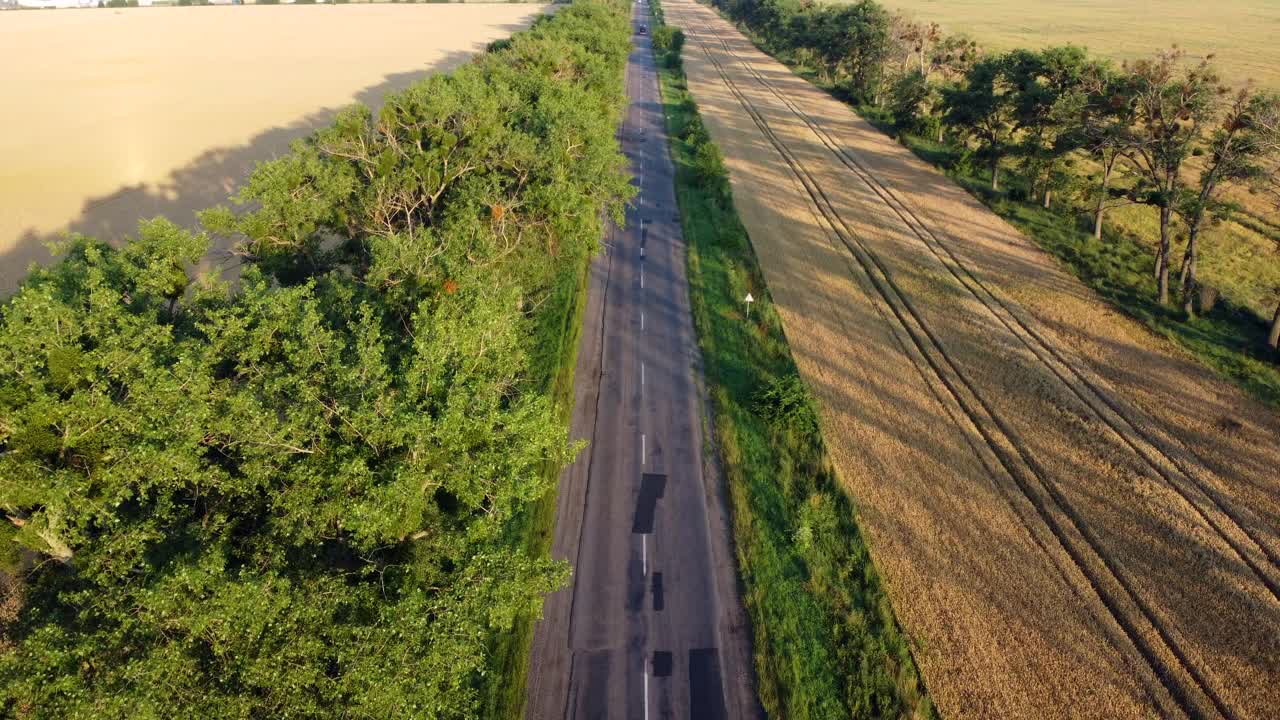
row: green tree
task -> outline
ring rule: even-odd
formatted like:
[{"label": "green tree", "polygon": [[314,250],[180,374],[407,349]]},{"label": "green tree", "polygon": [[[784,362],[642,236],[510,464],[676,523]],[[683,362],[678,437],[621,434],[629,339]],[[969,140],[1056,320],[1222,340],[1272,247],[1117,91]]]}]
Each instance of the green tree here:
[{"label": "green tree", "polygon": [[895,83],[891,93],[893,100],[890,107],[893,117],[894,129],[899,133],[907,133],[922,134],[929,131],[936,121],[932,115],[932,110],[939,98],[936,88],[919,71],[912,71],[900,76]]},{"label": "green tree", "polygon": [[975,141],[979,144],[978,155],[987,162],[991,175],[990,188],[999,191],[999,173],[1001,161],[1014,150],[1017,137],[1018,101],[1017,88],[1009,81],[1009,66],[1017,57],[1001,56],[981,59],[967,72],[962,85],[944,90],[945,122],[965,137]]},{"label": "green tree", "polygon": [[891,15],[881,6],[872,0],[861,0],[855,3],[840,6],[827,11],[832,16],[823,26],[829,28],[821,51],[831,65],[846,78],[846,86],[853,97],[865,100],[870,99],[881,91],[881,81],[890,53]]},{"label": "green tree", "polygon": [[1211,219],[1224,217],[1236,208],[1236,204],[1223,198],[1223,190],[1226,183],[1248,184],[1264,177],[1267,172],[1267,162],[1277,151],[1280,141],[1277,130],[1270,120],[1280,113],[1280,96],[1256,92],[1249,87],[1237,92],[1208,139],[1204,164],[1196,186],[1183,192],[1175,209],[1187,228],[1187,245],[1184,253],[1180,281],[1184,310],[1190,318],[1195,312],[1194,298],[1198,285],[1197,269],[1202,232]]},{"label": "green tree", "polygon": [[1087,56],[1083,48],[1067,46],[1047,48],[1041,51],[1014,51],[1006,57],[1007,77],[1016,90],[1016,112],[1019,135],[1016,151],[1021,157],[1030,195],[1042,195],[1045,208],[1049,207],[1053,191],[1070,173],[1068,168],[1072,155],[1083,143],[1079,122],[1087,97],[1084,87],[1084,78],[1088,72]]},{"label": "green tree", "polygon": [[709,184],[719,180],[725,173],[723,157],[717,145],[708,140],[699,144],[694,153],[694,168],[698,178],[703,182]]},{"label": "green tree", "polygon": [[746,22],[768,42],[775,45],[784,46],[788,44],[786,17],[787,19],[795,10],[786,4],[785,0],[751,0],[747,2],[740,2],[735,5],[733,14]]},{"label": "green tree", "polygon": [[1136,89],[1132,77],[1126,73],[1117,73],[1109,64],[1096,62],[1089,65],[1081,80],[1086,99],[1081,111],[1079,128],[1081,148],[1101,167],[1092,190],[1094,224],[1093,231],[1095,239],[1101,239],[1105,212],[1117,202],[1112,184],[1118,162],[1134,141],[1133,129],[1136,110]]},{"label": "green tree", "polygon": [[664,58],[669,67],[680,67],[681,61],[681,53],[685,38],[683,31],[670,25],[661,24],[652,31],[652,47]]},{"label": "green tree", "polygon": [[1207,60],[1189,67],[1183,67],[1184,53],[1174,49],[1134,63],[1128,68],[1134,99],[1134,133],[1125,153],[1137,175],[1133,196],[1136,201],[1156,207],[1159,215],[1159,239],[1154,270],[1159,303],[1167,305],[1169,298],[1169,257],[1175,208],[1186,187],[1183,172],[1184,163],[1193,155],[1218,112],[1223,89]]}]

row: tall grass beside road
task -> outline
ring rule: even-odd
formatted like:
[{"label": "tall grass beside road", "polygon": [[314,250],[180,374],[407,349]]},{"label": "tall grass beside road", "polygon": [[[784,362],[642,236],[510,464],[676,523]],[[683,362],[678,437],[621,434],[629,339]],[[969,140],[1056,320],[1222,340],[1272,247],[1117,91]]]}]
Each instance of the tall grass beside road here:
[{"label": "tall grass beside road", "polygon": [[[913,660],[911,640],[902,633],[858,529],[854,505],[840,487],[824,448],[813,403],[799,376],[748,237],[736,213],[721,156],[703,126],[679,64],[680,30],[663,25],[661,6],[653,2],[655,47],[659,52],[660,81],[684,235],[689,247],[688,268],[691,302],[711,398],[714,434],[731,500],[736,554],[753,636],[759,698],[771,717],[796,719],[914,717],[936,717]],[[755,299],[748,318],[743,300],[749,291]]]},{"label": "tall grass beside road", "polygon": [[[588,287],[589,260],[581,263],[576,273],[565,273],[554,293],[539,335],[539,348],[546,358],[540,365],[549,375],[546,386],[557,420],[568,427],[573,409],[576,360]],[[538,617],[531,612],[515,618],[510,629],[503,628],[491,633],[489,643],[488,668],[481,683],[483,717],[493,720],[518,720],[523,716],[533,636]],[[544,558],[550,557],[558,498],[558,478],[563,468],[559,463],[548,461],[542,467],[543,482],[550,489],[513,519],[508,534],[509,543],[531,557]]]}]

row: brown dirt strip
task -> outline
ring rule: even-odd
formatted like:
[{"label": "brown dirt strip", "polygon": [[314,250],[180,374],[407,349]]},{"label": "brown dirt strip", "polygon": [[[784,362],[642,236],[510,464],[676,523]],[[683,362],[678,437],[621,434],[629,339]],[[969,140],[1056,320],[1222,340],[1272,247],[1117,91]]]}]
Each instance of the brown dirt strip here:
[{"label": "brown dirt strip", "polygon": [[759,51],[709,11],[686,2],[669,2],[670,20],[691,33],[686,70],[714,137],[726,152],[740,206],[806,379],[822,402],[824,427],[844,480],[849,483],[903,622],[921,644],[920,665],[945,714],[1042,717],[1170,715],[1260,717],[1275,705],[1278,662],[1277,544],[1276,417],[1105,307],[1012,229],[943,177]]}]

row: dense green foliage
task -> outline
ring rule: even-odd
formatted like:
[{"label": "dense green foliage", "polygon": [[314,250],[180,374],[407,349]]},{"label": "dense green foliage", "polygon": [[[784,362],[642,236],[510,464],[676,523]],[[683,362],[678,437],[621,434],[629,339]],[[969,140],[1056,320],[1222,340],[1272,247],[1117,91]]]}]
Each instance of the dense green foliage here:
[{"label": "dense green foliage", "polygon": [[[786,0],[712,0],[716,6],[747,29],[761,46],[857,107],[867,117],[927,159],[945,161],[945,170],[1001,214],[1014,222],[1125,311],[1180,343],[1209,365],[1269,402],[1280,402],[1280,354],[1280,287],[1254,288],[1276,273],[1260,271],[1255,264],[1276,259],[1219,261],[1218,268],[1250,276],[1232,281],[1268,305],[1266,310],[1227,298],[1201,281],[1198,269],[1204,249],[1203,229],[1242,213],[1226,188],[1266,190],[1280,186],[1280,96],[1248,88],[1231,94],[1206,62],[1188,63],[1179,51],[1167,51],[1119,69],[1072,46],[985,56],[973,42],[888,13],[869,0],[851,7]],[[1103,232],[1109,211],[1126,204],[1149,205],[1158,218],[1153,233]],[[1275,222],[1251,216],[1252,225],[1268,230]],[[1124,270],[1111,274],[1085,256]],[[1166,310],[1176,289],[1182,308]]]},{"label": "dense green foliage", "polygon": [[[708,136],[680,71],[666,68],[661,79],[684,234],[689,246],[688,270],[692,307],[713,404],[715,433],[732,502],[735,545],[753,636],[759,696],[771,717],[798,719],[935,717],[912,657],[910,641],[902,634],[857,527],[851,502],[838,484],[823,446],[812,401],[800,380],[748,238],[734,208],[726,172],[705,159],[720,154]],[[745,318],[741,299],[749,291],[757,298],[749,319]]]},{"label": "dense green foliage", "polygon": [[491,636],[538,613],[544,594],[564,583],[568,569],[526,549],[524,513],[553,487],[555,471],[572,457],[563,415],[549,397],[563,367],[587,260],[597,247],[606,213],[617,217],[630,191],[614,135],[624,102],[622,76],[630,41],[624,3],[580,0],[453,73],[431,77],[388,99],[379,115],[355,106],[283,157],[258,167],[231,208],[211,209],[202,219],[209,232],[235,237],[244,268],[237,287],[190,273],[210,241],[159,218],[142,224],[137,238],[118,250],[84,236],[70,240],[64,261],[35,272],[0,310],[0,506],[23,546],[37,553],[19,617],[0,631],[12,645],[0,653],[0,716],[57,718],[148,717],[475,717],[486,686],[511,678],[485,678]]},{"label": "dense green foliage", "polygon": [[669,67],[680,67],[681,53],[685,39],[683,31],[679,29],[664,23],[658,23],[652,34],[653,48]]}]

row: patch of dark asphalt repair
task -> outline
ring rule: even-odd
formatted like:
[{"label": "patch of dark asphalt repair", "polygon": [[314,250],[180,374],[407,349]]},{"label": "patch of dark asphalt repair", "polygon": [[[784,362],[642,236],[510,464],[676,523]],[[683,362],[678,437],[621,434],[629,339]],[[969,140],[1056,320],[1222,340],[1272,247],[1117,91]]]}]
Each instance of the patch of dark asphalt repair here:
[{"label": "patch of dark asphalt repair", "polygon": [[690,649],[689,659],[690,717],[699,720],[727,720],[727,712],[722,691],[718,651],[714,648]]},{"label": "patch of dark asphalt repair", "polygon": [[585,669],[582,685],[585,689],[584,706],[589,708],[598,707],[607,707],[609,702],[608,690],[610,677],[612,673],[612,653],[608,651],[597,651],[584,653]]},{"label": "patch of dark asphalt repair", "polygon": [[663,496],[667,475],[646,473],[642,475],[640,488],[636,506],[632,532],[640,534],[651,534],[653,530],[657,501]]},{"label": "patch of dark asphalt repair", "polygon": [[673,656],[671,652],[667,651],[654,651],[652,661],[652,673],[654,677],[671,677],[673,669]]}]

